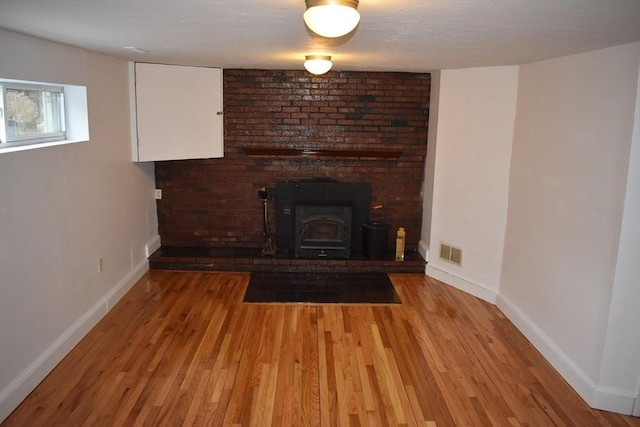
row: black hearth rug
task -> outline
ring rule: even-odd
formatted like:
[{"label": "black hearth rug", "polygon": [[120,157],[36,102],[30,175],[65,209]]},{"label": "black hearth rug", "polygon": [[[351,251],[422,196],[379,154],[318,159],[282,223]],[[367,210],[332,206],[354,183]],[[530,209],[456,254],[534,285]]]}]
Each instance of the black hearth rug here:
[{"label": "black hearth rug", "polygon": [[356,304],[401,304],[401,301],[386,273],[318,273],[296,272],[253,272],[244,297],[243,302],[258,303],[333,303]]}]

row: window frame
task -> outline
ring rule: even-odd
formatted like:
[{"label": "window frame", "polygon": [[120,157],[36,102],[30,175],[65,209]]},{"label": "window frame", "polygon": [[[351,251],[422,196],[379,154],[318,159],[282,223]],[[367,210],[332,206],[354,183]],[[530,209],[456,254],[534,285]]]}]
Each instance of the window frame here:
[{"label": "window frame", "polygon": [[[89,129],[87,86],[61,83],[13,79],[0,76],[0,86],[3,86],[0,98],[0,106],[2,114],[0,118],[1,125],[0,136],[4,138],[0,146],[0,155],[15,152],[75,143],[86,142],[90,141]],[[58,132],[41,135],[37,135],[33,138],[17,138],[21,140],[6,142],[6,122],[3,102],[5,86],[11,88],[38,90],[56,91],[60,90],[63,94],[63,107],[64,111],[60,113],[60,118],[64,126],[64,134],[59,136]]]},{"label": "window frame", "polygon": [[[0,84],[2,99],[0,99],[0,114],[4,129],[0,134],[4,139],[0,144],[3,147],[9,147],[61,141],[66,140],[66,105],[64,87],[59,85],[52,85],[8,82],[0,80]],[[58,93],[61,94],[61,100],[58,101],[58,111],[60,131],[51,132],[33,133],[13,136],[9,136],[7,130],[9,125],[6,113],[7,90],[19,90]]]}]

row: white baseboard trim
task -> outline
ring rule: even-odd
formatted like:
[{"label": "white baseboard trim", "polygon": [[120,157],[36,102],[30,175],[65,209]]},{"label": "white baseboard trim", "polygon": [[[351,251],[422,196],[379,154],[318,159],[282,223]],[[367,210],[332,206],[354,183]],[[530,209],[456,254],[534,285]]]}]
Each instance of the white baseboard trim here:
[{"label": "white baseboard trim", "polygon": [[590,402],[596,388],[595,382],[578,367],[560,348],[554,341],[550,338],[530,319],[513,303],[501,294],[498,296],[496,305],[541,353],[571,386],[586,402]]},{"label": "white baseboard trim", "polygon": [[61,335],[38,357],[10,383],[0,392],[0,422],[4,420],[36,387],[71,350],[107,312],[104,301],[100,300],[91,307],[69,328]]},{"label": "white baseboard trim", "polygon": [[595,381],[591,378],[547,335],[511,301],[500,293],[497,297],[496,305],[526,337],[567,382],[585,401],[590,407],[594,408],[628,415],[632,414],[636,397],[633,392],[612,389],[598,388]]},{"label": "white baseboard trim", "polygon": [[161,247],[161,237],[158,235],[156,235],[150,239],[145,245],[145,254],[147,258],[157,250]]},{"label": "white baseboard trim", "polygon": [[29,394],[106,314],[115,304],[142,276],[148,269],[148,261],[144,260],[133,269],[121,280],[102,298],[94,304],[77,320],[65,331],[39,356],[8,385],[0,391],[0,423],[7,418],[11,413]]},{"label": "white baseboard trim", "polygon": [[497,295],[496,293],[484,287],[451,274],[432,266],[428,264],[425,271],[426,275],[481,299],[490,303],[495,304]]},{"label": "white baseboard trim", "polygon": [[103,298],[107,312],[113,308],[113,307],[149,269],[149,263],[147,258],[139,263],[119,282],[107,292]]},{"label": "white baseboard trim", "polygon": [[592,402],[588,402],[591,407],[596,409],[628,415],[633,415],[635,400],[635,396],[626,391],[622,390],[607,388],[597,388],[593,394]]}]

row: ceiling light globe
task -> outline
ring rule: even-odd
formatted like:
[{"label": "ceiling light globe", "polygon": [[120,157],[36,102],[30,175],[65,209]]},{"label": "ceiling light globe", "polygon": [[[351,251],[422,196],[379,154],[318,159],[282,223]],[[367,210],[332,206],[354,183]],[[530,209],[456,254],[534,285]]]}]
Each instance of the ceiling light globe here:
[{"label": "ceiling light globe", "polygon": [[357,10],[358,0],[306,0],[307,9],[304,14],[303,18],[307,26],[314,32],[324,37],[331,38],[340,37],[351,32],[358,24],[360,19],[360,15]]},{"label": "ceiling light globe", "polygon": [[307,71],[311,73],[316,75],[320,75],[324,74],[329,71],[332,67],[331,56],[313,55],[309,55],[305,57],[304,67]]}]

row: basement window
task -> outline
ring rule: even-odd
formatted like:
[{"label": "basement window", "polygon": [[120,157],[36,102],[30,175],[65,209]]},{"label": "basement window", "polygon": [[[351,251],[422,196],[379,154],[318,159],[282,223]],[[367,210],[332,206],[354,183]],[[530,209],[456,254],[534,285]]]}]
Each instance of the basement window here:
[{"label": "basement window", "polygon": [[0,153],[16,151],[88,140],[88,123],[86,93],[86,88],[81,86],[60,85],[0,79]]}]

